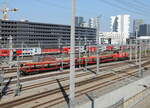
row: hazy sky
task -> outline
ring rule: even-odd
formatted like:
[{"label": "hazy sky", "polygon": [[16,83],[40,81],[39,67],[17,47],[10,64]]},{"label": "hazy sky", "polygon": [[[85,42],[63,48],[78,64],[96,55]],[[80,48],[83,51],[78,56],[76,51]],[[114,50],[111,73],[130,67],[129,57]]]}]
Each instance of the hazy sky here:
[{"label": "hazy sky", "polygon": [[[132,25],[132,20],[136,18],[142,18],[146,23],[150,23],[150,19],[149,21],[150,15],[150,0],[76,0],[77,2],[77,16],[83,16],[85,19],[86,20],[92,17],[99,16],[97,15],[102,15],[101,22],[101,30],[104,31],[109,31],[110,20],[110,16],[121,14],[127,14],[131,15],[131,23]],[[18,20],[25,19],[30,21],[39,22],[51,23],[64,24],[70,24],[70,19],[71,13],[70,8],[71,10],[70,3],[71,5],[71,0],[7,0],[8,2],[8,6],[11,8],[19,8],[19,11],[15,13],[11,13],[9,14],[10,18],[8,19]],[[4,0],[0,0],[1,8],[2,8]]]}]

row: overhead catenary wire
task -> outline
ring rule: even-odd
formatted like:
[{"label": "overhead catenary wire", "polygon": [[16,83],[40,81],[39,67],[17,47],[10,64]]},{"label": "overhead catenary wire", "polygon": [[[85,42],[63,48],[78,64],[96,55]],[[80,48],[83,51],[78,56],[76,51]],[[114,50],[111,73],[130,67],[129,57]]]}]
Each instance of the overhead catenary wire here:
[{"label": "overhead catenary wire", "polygon": [[[34,0],[40,3],[41,4],[50,6],[58,8],[63,9],[67,11],[70,11],[70,7],[67,7],[53,2],[49,2],[45,0],[44,1],[42,0]],[[92,11],[87,10],[83,10],[83,9],[77,7],[77,11],[78,13],[81,12],[85,12],[91,14],[97,15],[97,13]]]},{"label": "overhead catenary wire", "polygon": [[135,4],[140,8],[147,9],[145,10],[150,10],[150,7],[148,5],[144,4],[143,3],[139,1],[133,0],[134,1],[134,5]]},{"label": "overhead catenary wire", "polygon": [[[124,5],[126,6],[121,6],[120,4],[112,2],[113,1],[105,0],[99,0],[97,1],[102,2],[112,7],[117,8],[121,10],[123,10],[127,12],[129,12],[133,14],[137,14],[136,15],[144,17],[148,15],[146,10],[145,12],[143,8],[143,10],[136,9],[136,10],[132,8],[130,7],[132,6]],[[68,11],[70,11],[70,7],[68,6],[69,7],[65,6],[61,5],[63,4],[59,4],[52,2],[50,2],[46,0],[34,0],[40,3],[41,4],[55,7]],[[85,10],[77,8],[77,13],[84,12],[95,15],[97,15],[97,12],[89,11],[90,10]],[[138,4],[137,7],[138,9]]]},{"label": "overhead catenary wire", "polygon": [[136,4],[143,7],[140,8],[144,8],[150,10],[150,5],[148,5],[149,3],[150,2],[146,3],[142,2],[142,0],[133,0],[135,4]]},{"label": "overhead catenary wire", "polygon": [[121,4],[121,5],[126,7],[130,7],[130,8],[143,13],[147,13],[150,14],[149,10],[148,12],[147,10],[146,8],[145,10],[143,6],[138,6],[140,5],[135,4],[135,2],[130,1],[130,2],[126,0],[112,0],[115,1],[117,3]]},{"label": "overhead catenary wire", "polygon": [[112,7],[119,8],[117,9],[123,10],[128,12],[133,13],[140,16],[144,16],[148,14],[144,13],[134,10],[132,10],[126,7],[123,7],[113,2],[111,2],[108,0],[99,0],[97,1],[102,2]]}]

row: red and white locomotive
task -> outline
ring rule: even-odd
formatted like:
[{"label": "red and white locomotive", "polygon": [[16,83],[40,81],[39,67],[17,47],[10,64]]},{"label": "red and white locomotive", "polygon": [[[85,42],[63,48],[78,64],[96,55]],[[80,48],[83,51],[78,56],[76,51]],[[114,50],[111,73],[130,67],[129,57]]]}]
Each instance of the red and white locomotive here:
[{"label": "red and white locomotive", "polygon": [[8,57],[10,55],[10,51],[12,51],[14,53],[15,52],[17,56],[29,56],[37,54],[41,54],[41,48],[13,48],[12,50],[8,49],[0,49],[0,56],[4,57]]}]

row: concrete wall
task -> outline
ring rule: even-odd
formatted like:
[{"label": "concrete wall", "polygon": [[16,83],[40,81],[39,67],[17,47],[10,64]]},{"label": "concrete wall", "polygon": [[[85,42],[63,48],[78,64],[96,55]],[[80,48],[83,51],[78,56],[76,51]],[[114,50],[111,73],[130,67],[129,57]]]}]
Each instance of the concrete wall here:
[{"label": "concrete wall", "polygon": [[142,86],[145,85],[150,86],[150,76],[149,76],[147,77],[146,77],[142,79],[127,85],[111,92],[104,95],[100,97],[93,100],[93,101],[94,102],[90,101],[86,103],[76,107],[77,108],[107,108],[112,105],[116,104],[118,102],[122,99],[126,100],[131,97],[137,94],[145,89],[146,88]]}]

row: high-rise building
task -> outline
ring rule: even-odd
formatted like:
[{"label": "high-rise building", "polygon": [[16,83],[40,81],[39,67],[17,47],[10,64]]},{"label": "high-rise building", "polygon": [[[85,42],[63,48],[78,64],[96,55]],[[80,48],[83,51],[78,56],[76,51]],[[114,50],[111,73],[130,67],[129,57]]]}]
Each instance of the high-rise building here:
[{"label": "high-rise building", "polygon": [[150,36],[150,24],[143,24],[139,26],[139,36]]},{"label": "high-rise building", "polygon": [[100,23],[99,18],[100,17],[96,17],[94,18],[90,18],[89,21],[89,27],[92,28],[96,28],[98,26],[96,25]]},{"label": "high-rise building", "polygon": [[130,15],[119,15],[115,16],[111,16],[111,32],[119,32],[121,34],[119,38],[122,39],[119,41],[121,41],[125,44],[126,43],[126,39],[129,38],[129,29],[130,19]]},{"label": "high-rise building", "polygon": [[83,27],[84,19],[85,18],[76,16],[75,19],[75,26],[78,27]]},{"label": "high-rise building", "polygon": [[144,24],[144,21],[141,19],[135,19],[133,22],[133,35],[136,36],[136,31],[137,33],[138,36],[139,34],[139,29],[140,25]]},{"label": "high-rise building", "polygon": [[85,22],[82,24],[82,27],[89,27],[89,23]]}]

